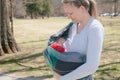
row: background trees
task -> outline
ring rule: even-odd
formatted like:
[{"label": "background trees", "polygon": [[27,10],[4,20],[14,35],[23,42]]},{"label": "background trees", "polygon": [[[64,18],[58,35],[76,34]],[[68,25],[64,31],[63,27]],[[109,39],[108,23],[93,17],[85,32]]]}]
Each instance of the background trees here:
[{"label": "background trees", "polygon": [[120,14],[120,7],[119,3],[120,5],[120,0],[97,0],[98,4],[97,7],[98,5],[98,9],[99,13],[109,13],[113,15],[114,16],[116,16],[119,12]]},{"label": "background trees", "polygon": [[4,55],[6,53],[13,53],[18,51],[18,48],[13,35],[12,30],[13,24],[12,17],[12,13],[11,11],[12,9],[11,10],[12,6],[11,7],[12,4],[11,5],[12,0],[0,0],[0,55]]},{"label": "background trees", "polygon": [[[41,5],[39,7],[41,11],[40,10],[41,14],[40,12],[39,17],[42,17],[44,14],[44,17],[48,15],[47,14],[50,16],[63,16],[64,14],[62,7],[61,0],[18,0],[14,0],[14,8],[13,6],[14,10],[13,9],[14,13],[14,16],[17,17],[25,18],[25,17],[30,15],[26,13],[26,6],[24,6],[28,3],[34,2],[37,1],[37,3],[40,3],[41,1]],[[120,13],[120,5],[117,4],[120,4],[120,0],[96,0],[97,2],[97,3],[99,14],[103,13],[107,13],[114,14],[112,13],[116,14],[114,13]]]},{"label": "background trees", "polygon": [[45,16],[49,17],[51,13],[50,1],[48,0],[43,0],[41,3],[41,10],[39,14],[42,16],[43,19]]},{"label": "background trees", "polygon": [[47,16],[46,17],[51,14],[51,8],[52,10],[51,5],[51,0],[14,0],[13,5],[14,3],[13,8],[14,17],[19,18],[30,18],[28,17],[33,18],[37,18],[41,17],[45,16],[43,17]]},{"label": "background trees", "polygon": [[41,7],[40,3],[34,2],[30,3],[27,3],[26,6],[26,12],[28,13],[28,17],[30,14],[31,19],[36,18],[37,18],[37,17],[39,13],[40,11],[41,13],[40,5]]}]

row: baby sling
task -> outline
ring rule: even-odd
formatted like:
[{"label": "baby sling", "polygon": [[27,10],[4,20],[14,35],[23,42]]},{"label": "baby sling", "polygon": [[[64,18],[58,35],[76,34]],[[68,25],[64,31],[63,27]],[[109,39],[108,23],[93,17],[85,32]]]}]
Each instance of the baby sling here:
[{"label": "baby sling", "polygon": [[[43,52],[44,57],[51,69],[60,75],[64,75],[72,71],[86,62],[86,56],[77,52],[65,52],[61,53],[57,51],[50,47],[50,45],[54,42],[59,38],[61,37],[65,39],[69,38],[68,37],[70,27],[73,25],[73,22],[70,22],[67,26],[58,32],[59,33],[54,34],[51,36],[50,37],[48,41],[47,47],[46,48]],[[90,75],[82,79],[78,79],[81,80],[92,80]]]}]

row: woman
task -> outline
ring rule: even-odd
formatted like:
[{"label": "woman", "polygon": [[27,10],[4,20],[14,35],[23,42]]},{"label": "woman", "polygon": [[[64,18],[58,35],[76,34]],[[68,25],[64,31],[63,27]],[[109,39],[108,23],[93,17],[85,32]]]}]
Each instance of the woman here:
[{"label": "woman", "polygon": [[[64,47],[67,49],[67,52],[79,52],[85,55],[86,55],[86,63],[85,63],[81,66],[80,66],[76,69],[69,73],[63,76],[61,76],[54,72],[54,74],[57,79],[58,80],[87,80],[85,78],[94,73],[97,69],[99,65],[100,59],[102,48],[103,39],[104,35],[104,29],[102,25],[96,18],[96,10],[95,1],[91,0],[63,0],[63,6],[64,10],[67,15],[74,23],[74,25],[70,28],[69,37],[68,36],[67,40],[61,39],[60,38],[57,42],[61,43],[62,42]],[[88,79],[91,80],[93,80],[93,78]]]}]

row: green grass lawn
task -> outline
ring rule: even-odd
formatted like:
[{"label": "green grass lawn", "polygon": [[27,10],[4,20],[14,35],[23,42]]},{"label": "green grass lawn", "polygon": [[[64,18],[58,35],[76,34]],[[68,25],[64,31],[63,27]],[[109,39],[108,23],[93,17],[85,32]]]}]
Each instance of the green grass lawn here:
[{"label": "green grass lawn", "polygon": [[[21,50],[20,52],[12,54],[13,55],[6,55],[2,57],[0,57],[0,75],[8,74],[13,75],[24,77],[23,79],[33,78],[33,80],[54,80],[54,79],[48,65],[46,65],[42,52],[46,46],[47,39],[48,39],[50,35],[58,31],[62,28],[69,22],[71,21],[66,18],[62,17],[53,17],[55,18],[43,19],[45,20],[39,19],[35,20],[25,19],[14,19],[14,31],[16,40]],[[100,21],[103,23],[105,30],[105,38],[103,48],[102,57],[101,55],[101,60],[99,68],[95,74],[94,73],[95,80],[120,80],[120,39],[120,17],[111,18],[107,17],[100,17]]]}]

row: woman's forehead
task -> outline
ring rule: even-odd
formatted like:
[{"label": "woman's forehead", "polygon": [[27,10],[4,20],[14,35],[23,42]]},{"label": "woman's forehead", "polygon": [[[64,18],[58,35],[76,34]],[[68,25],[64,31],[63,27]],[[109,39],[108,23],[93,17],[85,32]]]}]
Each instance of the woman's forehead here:
[{"label": "woman's forehead", "polygon": [[64,10],[68,12],[73,11],[77,9],[78,8],[73,5],[69,4],[64,4]]},{"label": "woman's forehead", "polygon": [[78,7],[76,7],[72,4],[68,4],[70,3],[62,5],[65,7],[63,8],[70,9],[74,9]]}]

